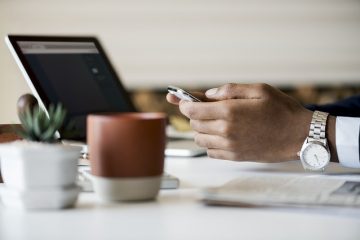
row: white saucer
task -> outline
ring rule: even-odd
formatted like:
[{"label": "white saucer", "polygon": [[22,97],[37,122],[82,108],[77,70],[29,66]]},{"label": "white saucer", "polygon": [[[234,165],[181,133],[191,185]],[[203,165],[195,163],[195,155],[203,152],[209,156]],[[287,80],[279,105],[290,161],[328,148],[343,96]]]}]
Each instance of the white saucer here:
[{"label": "white saucer", "polygon": [[80,187],[74,185],[69,187],[63,188],[40,189],[22,190],[15,189],[9,188],[2,184],[0,184],[0,194],[3,205],[7,207],[26,209],[57,209],[70,207],[74,205],[77,199],[78,195],[80,191]]}]

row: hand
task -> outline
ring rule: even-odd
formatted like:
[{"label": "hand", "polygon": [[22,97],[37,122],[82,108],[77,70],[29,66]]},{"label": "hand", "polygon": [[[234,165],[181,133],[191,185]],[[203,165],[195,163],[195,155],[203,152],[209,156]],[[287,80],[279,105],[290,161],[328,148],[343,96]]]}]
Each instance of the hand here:
[{"label": "hand", "polygon": [[[195,138],[195,142],[200,146],[206,148],[209,156],[213,158],[246,161],[276,162],[294,159],[298,159],[297,154],[309,132],[309,128],[312,116],[312,112],[306,109],[293,99],[280,91],[268,85],[264,84],[244,85],[246,84],[228,84],[215,89],[211,89],[206,92],[206,97],[216,102],[197,102],[179,101],[180,111],[190,119],[191,126],[196,133]],[[168,96],[168,101],[172,103],[178,103],[174,99]],[[332,125],[335,120],[331,117]]]}]

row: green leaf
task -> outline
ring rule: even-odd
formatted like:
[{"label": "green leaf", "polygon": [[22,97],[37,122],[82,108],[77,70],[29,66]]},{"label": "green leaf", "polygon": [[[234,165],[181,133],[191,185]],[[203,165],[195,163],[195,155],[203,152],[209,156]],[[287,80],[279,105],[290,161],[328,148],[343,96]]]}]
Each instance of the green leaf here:
[{"label": "green leaf", "polygon": [[53,119],[52,118],[54,114],[54,106],[55,105],[51,104],[49,106],[49,112],[48,110],[49,118],[49,119]]},{"label": "green leaf", "polygon": [[21,118],[20,118],[24,128],[27,129],[32,129],[33,121],[33,116],[32,109],[31,109],[28,107],[27,107],[24,113]]},{"label": "green leaf", "polygon": [[39,108],[34,108],[33,119],[34,124],[33,125],[33,131],[37,140],[40,140],[40,135],[41,137],[42,131],[40,121],[42,112],[40,111],[43,111]]},{"label": "green leaf", "polygon": [[58,130],[59,130],[63,124],[65,119],[66,113],[67,111],[63,108],[61,104],[58,104],[56,108],[56,110],[54,116],[54,125],[57,131]]},{"label": "green leaf", "polygon": [[58,105],[50,104],[48,113],[48,117],[45,112],[38,106],[36,106],[32,109],[26,109],[23,114],[19,114],[19,117],[22,124],[23,130],[18,132],[19,135],[24,138],[33,141],[49,142],[53,142],[57,140],[56,136],[56,132],[63,127],[67,112],[60,102]]},{"label": "green leaf", "polygon": [[41,136],[41,140],[44,141],[49,140],[47,139],[52,139],[54,137],[56,130],[54,127],[50,126]]}]

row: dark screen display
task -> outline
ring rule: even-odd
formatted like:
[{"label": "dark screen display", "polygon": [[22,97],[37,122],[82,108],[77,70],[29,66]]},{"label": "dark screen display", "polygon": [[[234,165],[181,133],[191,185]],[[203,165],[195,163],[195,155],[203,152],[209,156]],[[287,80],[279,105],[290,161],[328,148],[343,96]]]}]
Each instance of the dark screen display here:
[{"label": "dark screen display", "polygon": [[118,78],[111,70],[104,57],[99,52],[95,45],[90,43],[81,44],[40,42],[30,44],[27,42],[19,42],[20,47],[31,70],[35,76],[38,85],[46,95],[50,103],[56,103],[61,102],[68,111],[68,117],[67,121],[71,121],[75,123],[77,135],[75,139],[81,139],[85,138],[86,132],[86,117],[89,113],[110,112],[124,112],[133,111],[133,108],[129,104],[126,93],[119,87]]}]

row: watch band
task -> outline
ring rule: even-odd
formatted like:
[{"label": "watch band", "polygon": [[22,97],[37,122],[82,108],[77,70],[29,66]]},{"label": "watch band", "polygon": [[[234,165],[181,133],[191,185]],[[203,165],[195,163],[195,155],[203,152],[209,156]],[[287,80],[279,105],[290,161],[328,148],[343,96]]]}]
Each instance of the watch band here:
[{"label": "watch band", "polygon": [[323,142],[326,141],[326,125],[327,119],[329,114],[325,112],[318,111],[314,111],[312,119],[310,126],[310,128],[308,140],[309,142],[314,141],[319,141]]}]

